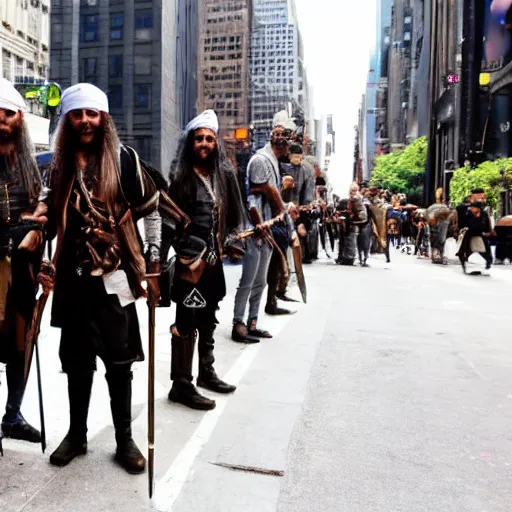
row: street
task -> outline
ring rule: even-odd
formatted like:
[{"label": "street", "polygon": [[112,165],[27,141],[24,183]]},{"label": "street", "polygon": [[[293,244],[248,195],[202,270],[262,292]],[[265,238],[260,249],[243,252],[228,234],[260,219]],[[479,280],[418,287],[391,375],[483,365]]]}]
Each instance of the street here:
[{"label": "street", "polygon": [[[511,511],[512,496],[512,346],[510,342],[512,267],[494,267],[490,277],[465,277],[458,265],[438,266],[393,252],[391,265],[379,255],[371,259],[371,269],[342,267],[325,258],[305,268],[308,290],[308,305],[297,304],[298,314],[283,319],[261,315],[260,324],[276,336],[253,346],[237,345],[230,340],[233,303],[240,267],[226,266],[229,294],[222,304],[217,337],[216,368],[220,376],[239,387],[233,397],[216,396],[217,408],[211,412],[193,411],[168,402],[170,347],[169,327],[175,310],[157,309],[156,494],[151,504],[147,497],[147,476],[130,476],[114,463],[115,440],[103,367],[96,374],[89,418],[89,452],[64,468],[53,468],[47,460],[68,430],[67,384],[58,359],[59,331],[48,327],[48,307],[40,339],[48,447],[44,456],[39,446],[4,440],[5,455],[0,461],[0,511],[5,512],[167,511],[180,512],[485,512]],[[133,438],[145,452],[147,444],[147,363],[134,365]],[[39,427],[35,371],[32,371],[23,409],[26,419]],[[147,335],[145,303],[139,304],[143,335]],[[5,374],[1,374],[0,404],[5,404]],[[300,297],[295,286],[290,295]]]}]

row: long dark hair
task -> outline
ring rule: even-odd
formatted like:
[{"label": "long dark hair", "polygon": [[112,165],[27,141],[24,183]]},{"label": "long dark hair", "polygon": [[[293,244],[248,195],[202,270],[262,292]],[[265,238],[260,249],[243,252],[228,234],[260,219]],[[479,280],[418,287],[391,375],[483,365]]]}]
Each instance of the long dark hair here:
[{"label": "long dark hair", "polygon": [[[115,212],[120,194],[120,178],[119,159],[120,143],[116,128],[111,117],[106,113],[102,111],[102,122],[97,138],[99,143],[94,149],[92,165],[99,171],[98,190],[94,190],[94,194],[106,202],[111,212]],[[61,122],[54,143],[54,155],[52,164],[50,188],[54,191],[56,204],[59,209],[64,210],[69,188],[76,176],[76,163],[77,139],[68,115]]]},{"label": "long dark hair", "polygon": [[15,146],[16,156],[15,162],[16,174],[20,184],[29,195],[29,199],[31,204],[37,203],[42,186],[41,176],[34,156],[35,150],[34,146],[30,138],[28,126],[24,119],[20,126]]},{"label": "long dark hair", "polygon": [[[218,197],[218,204],[220,212],[219,221],[219,231],[222,241],[233,231],[238,230],[246,223],[246,210],[243,205],[235,170],[226,155],[220,140],[218,140],[216,148],[212,154],[211,162],[213,169],[212,175],[215,191]],[[194,153],[194,141],[195,131],[191,131],[180,139],[176,156],[172,163],[169,176],[170,186],[170,194],[184,211],[190,214],[195,200],[198,179],[193,169]]]}]

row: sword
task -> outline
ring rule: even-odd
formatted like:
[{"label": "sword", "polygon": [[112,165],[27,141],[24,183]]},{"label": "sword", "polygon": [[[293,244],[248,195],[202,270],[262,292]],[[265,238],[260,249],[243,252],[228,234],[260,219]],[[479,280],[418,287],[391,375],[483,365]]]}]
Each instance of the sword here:
[{"label": "sword", "polygon": [[292,250],[294,262],[298,285],[300,290],[303,301],[306,305],[307,301],[307,291],[305,279],[302,266],[302,251],[301,244],[298,238],[297,238],[292,245]]},{"label": "sword", "polygon": [[[38,394],[41,431],[41,442],[42,452],[45,453],[46,447],[46,439],[45,420],[41,370],[38,343],[38,338],[40,333],[41,323],[45,307],[50,293],[43,291],[40,295],[35,306],[30,327],[26,336],[25,349],[24,386],[26,387],[28,380],[32,358],[35,349],[37,376]],[[54,276],[54,269],[50,262],[45,260],[41,266],[41,272],[50,276]]]}]

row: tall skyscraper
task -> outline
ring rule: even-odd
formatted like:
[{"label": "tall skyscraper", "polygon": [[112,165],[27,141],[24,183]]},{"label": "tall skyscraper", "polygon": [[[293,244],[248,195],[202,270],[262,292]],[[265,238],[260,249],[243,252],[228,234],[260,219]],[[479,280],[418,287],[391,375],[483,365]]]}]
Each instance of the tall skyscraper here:
[{"label": "tall skyscraper", "polygon": [[198,108],[201,111],[208,108],[214,109],[218,114],[221,127],[226,137],[234,138],[236,129],[243,129],[248,134],[249,122],[249,59],[252,7],[252,0],[205,0],[200,3],[200,19]]},{"label": "tall skyscraper", "polygon": [[176,49],[177,71],[177,103],[179,107],[180,116],[179,121],[181,128],[185,128],[188,122],[195,117],[197,108],[198,88],[198,80],[199,6],[197,1],[193,0],[178,0],[177,27],[178,32],[176,40],[177,45]]},{"label": "tall skyscraper", "polygon": [[251,55],[251,119],[254,126],[255,147],[261,147],[267,142],[272,126],[273,115],[280,110],[286,109],[293,110],[299,103],[299,34],[296,15],[293,2],[289,0],[254,0],[254,10]]},{"label": "tall skyscraper", "polygon": [[384,81],[381,80],[383,73],[383,64],[386,45],[386,27],[390,27],[393,0],[376,0],[377,11],[376,14],[376,35],[375,46],[371,49],[370,61],[365,98],[363,103],[365,119],[363,121],[364,131],[361,135],[362,145],[359,149],[361,157],[362,173],[363,179],[368,180],[373,169],[374,161],[377,151],[377,135],[379,124],[379,117],[383,113],[379,110],[378,93],[379,88],[385,87]]},{"label": "tall skyscraper", "polygon": [[142,157],[166,173],[174,155],[177,139],[181,131],[176,82],[176,63],[177,3],[165,0],[108,0],[52,0],[51,21],[51,79],[60,83],[63,88],[82,81],[93,83],[108,93],[111,113],[123,142],[134,147]]}]

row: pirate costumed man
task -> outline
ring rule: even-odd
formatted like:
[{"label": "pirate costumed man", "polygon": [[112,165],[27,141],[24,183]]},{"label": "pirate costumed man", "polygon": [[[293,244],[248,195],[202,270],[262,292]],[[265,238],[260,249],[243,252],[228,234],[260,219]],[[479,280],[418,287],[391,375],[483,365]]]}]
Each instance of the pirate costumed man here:
[{"label": "pirate costumed man", "polygon": [[349,193],[349,199],[341,201],[338,208],[345,218],[340,234],[340,240],[339,255],[336,261],[340,265],[352,266],[355,262],[357,247],[357,239],[361,225],[365,225],[367,221],[367,209],[363,204],[362,199],[359,193],[359,186],[355,182],[350,186]]},{"label": "pirate costumed man", "polygon": [[[312,260],[318,260],[319,238],[319,226],[322,216],[322,210],[320,200],[318,200],[310,212],[309,218],[310,226],[308,229],[307,244],[307,253]],[[313,198],[311,202],[317,200],[317,190],[316,185],[317,175],[320,171],[316,157],[309,155],[304,158],[304,162],[303,164],[307,172],[308,185],[309,191]]]},{"label": "pirate costumed man", "polygon": [[359,232],[357,238],[357,244],[359,256],[359,262],[362,267],[369,267],[368,260],[371,248],[373,229],[373,222],[371,214],[371,207],[370,194],[368,190],[365,190],[362,195],[362,204],[366,211],[366,220],[359,225]]},{"label": "pirate costumed man", "polygon": [[168,399],[197,410],[212,410],[216,402],[201,395],[193,384],[192,365],[197,335],[199,335],[198,347],[199,363],[197,386],[219,393],[232,393],[237,388],[222,381],[214,370],[214,334],[218,323],[216,316],[220,301],[226,296],[226,285],[222,261],[223,252],[234,258],[243,256],[244,248],[236,235],[246,222],[245,213],[235,172],[225,154],[218,138],[219,125],[217,116],[213,110],[207,110],[189,123],[180,142],[177,155],[171,168],[169,194],[171,198],[190,218],[191,222],[183,233],[175,233],[173,243],[177,256],[174,280],[171,292],[173,301],[177,304],[175,324],[171,326],[172,340],[171,373],[172,385]]},{"label": "pirate costumed man", "polygon": [[41,262],[43,243],[42,231],[38,230],[29,231],[31,226],[46,224],[46,206],[39,202],[44,192],[39,171],[34,156],[34,150],[24,118],[27,109],[23,98],[9,81],[0,78],[0,285],[0,362],[6,363],[6,377],[8,392],[5,414],[2,419],[0,434],[0,449],[3,431],[3,437],[37,443],[41,441],[40,433],[25,421],[20,411],[25,389],[24,367],[25,363],[25,335],[30,324],[36,300],[37,283],[35,278]]},{"label": "pirate costumed man", "polygon": [[[302,207],[307,207],[311,205],[315,199],[315,188],[314,173],[313,168],[305,164],[302,146],[293,142],[289,148],[289,164],[281,164],[284,184],[289,176],[293,179],[293,186],[286,188],[282,186],[282,197],[285,203],[292,203],[297,206]],[[319,216],[316,208],[309,211],[299,208],[300,214],[297,224],[297,232],[300,234],[303,251],[303,263],[311,264],[314,258],[309,236],[314,223]],[[315,230],[316,236],[318,236],[318,230]]]},{"label": "pirate costumed man", "polygon": [[463,205],[457,208],[458,218],[458,227],[462,230],[461,235],[462,238],[458,254],[464,272],[466,272],[466,265],[469,258],[474,252],[478,252],[486,262],[486,270],[490,270],[493,259],[488,237],[492,232],[491,222],[488,214],[485,210],[486,198],[485,190],[481,188],[477,188],[472,191],[469,205]]},{"label": "pirate costumed man", "polygon": [[[97,355],[105,363],[117,447],[115,459],[129,473],[142,473],[145,468],[145,459],[133,440],[131,427],[132,383],[131,363],[144,360],[135,300],[147,295],[141,283],[145,279],[150,290],[150,300],[159,301],[158,279],[153,276],[158,274],[161,231],[161,218],[157,211],[159,195],[155,185],[133,150],[121,145],[109,109],[107,96],[92,84],[78,84],[65,91],[62,97],[62,116],[55,139],[55,151],[49,179],[49,237],[57,236],[55,260],[56,270],[55,282],[40,273],[39,280],[45,289],[54,289],[51,324],[61,329],[60,356],[63,371],[67,374],[70,418],[69,432],[49,459],[54,466],[65,466],[77,456],[87,453],[87,419]],[[135,222],[144,217],[146,262]]]},{"label": "pirate costumed man", "polygon": [[[303,159],[302,146],[294,142],[297,137],[297,126],[289,116],[287,111],[280,111],[274,117],[273,124],[276,135],[281,129],[286,142],[286,150],[283,143],[283,149],[278,156],[279,168],[279,175],[281,179],[281,197],[284,203],[284,212],[279,220],[274,221],[271,230],[274,247],[267,275],[267,282],[268,286],[265,313],[271,315],[286,315],[291,314],[295,312],[278,306],[278,299],[285,302],[299,302],[287,295],[287,290],[290,279],[290,268],[288,256],[288,249],[295,243],[300,243],[299,236],[307,237],[306,227],[299,219],[300,211],[297,207],[298,201],[294,193],[298,188],[296,178],[302,178],[295,175],[295,170],[302,167]],[[296,151],[292,154],[289,149],[293,146]]]},{"label": "pirate costumed man", "polygon": [[[257,325],[261,301],[267,281],[267,276],[271,259],[274,251],[268,230],[260,225],[284,213],[284,206],[280,193],[280,179],[279,159],[285,157],[288,152],[288,142],[285,136],[285,127],[280,123],[273,130],[270,142],[253,156],[249,162],[247,170],[248,192],[248,205],[251,224],[255,227],[257,235],[248,239],[241,277],[235,298],[232,340],[241,343],[258,343],[261,338],[271,338],[269,332],[258,329]],[[284,311],[276,306],[270,310],[265,310],[274,314]],[[248,326],[244,321],[246,309],[249,303]]]}]

